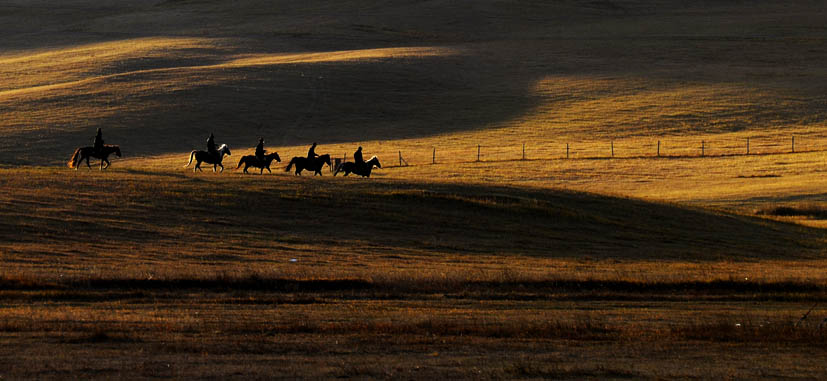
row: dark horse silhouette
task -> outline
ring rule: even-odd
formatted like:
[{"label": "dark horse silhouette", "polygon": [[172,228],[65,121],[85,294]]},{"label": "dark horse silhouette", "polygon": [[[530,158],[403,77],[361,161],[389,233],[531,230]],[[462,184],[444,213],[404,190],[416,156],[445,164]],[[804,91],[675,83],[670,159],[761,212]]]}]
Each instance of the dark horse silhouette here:
[{"label": "dark horse silhouette", "polygon": [[[101,159],[100,170],[108,168],[111,164],[108,158],[110,154],[115,153],[118,157],[122,157],[122,156],[119,146],[115,145],[104,145],[99,152],[96,152],[94,148],[90,146],[77,148],[67,164],[70,168],[74,168],[77,170],[81,162],[85,159],[88,167],[91,169],[89,158],[92,157]],[[107,166],[103,166],[105,162]]]},{"label": "dark horse silhouette", "polygon": [[263,156],[265,161],[259,161],[255,155],[249,155],[243,156],[240,160],[236,169],[240,168],[243,163],[245,165],[243,171],[244,173],[248,173],[248,168],[251,166],[255,167],[260,168],[260,174],[263,174],[263,170],[266,169],[271,173],[270,166],[274,158],[277,162],[281,162],[279,155],[275,152]]},{"label": "dark horse silhouette", "polygon": [[354,162],[346,162],[339,166],[334,173],[334,176],[340,172],[344,172],[344,177],[351,173],[359,175],[363,177],[370,177],[373,167],[381,168],[381,164],[376,156],[373,156],[370,160],[366,161],[364,166],[359,166]]},{"label": "dark horse silhouette", "polygon": [[221,166],[221,172],[223,172],[224,168],[222,164],[224,154],[231,155],[230,149],[226,144],[222,144],[217,150],[219,155],[217,159],[207,151],[198,150],[194,150],[191,152],[190,159],[188,164],[183,167],[187,168],[192,162],[194,157],[197,162],[194,168],[194,172],[199,170],[203,171],[200,167],[201,163],[205,162],[209,164],[213,164],[213,171],[216,172],[216,166]]},{"label": "dark horse silhouette", "polygon": [[295,175],[301,175],[302,170],[310,170],[314,171],[314,175],[322,176],[321,170],[324,164],[331,166],[330,156],[329,154],[325,154],[310,160],[306,157],[293,157],[284,172],[289,172],[295,164]]}]

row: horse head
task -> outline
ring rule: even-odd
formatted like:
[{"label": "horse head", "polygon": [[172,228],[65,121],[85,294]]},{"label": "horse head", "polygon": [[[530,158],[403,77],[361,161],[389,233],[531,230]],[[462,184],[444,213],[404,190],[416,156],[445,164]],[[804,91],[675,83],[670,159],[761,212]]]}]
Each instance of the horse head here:
[{"label": "horse head", "polygon": [[268,155],[269,157],[270,155],[271,160],[274,159],[278,162],[282,162],[281,161],[280,157],[277,152],[274,152]]},{"label": "horse head", "polygon": [[115,145],[116,146],[113,146],[115,154],[119,157],[122,157],[122,154],[120,149],[119,146]]},{"label": "horse head", "polygon": [[229,148],[227,144],[222,144],[218,149],[219,155],[221,155],[225,154],[229,156],[231,156],[230,148]]},{"label": "horse head", "polygon": [[381,169],[382,168],[378,158],[377,156],[373,156],[370,160],[366,162],[368,164],[372,166],[375,165],[376,167]]},{"label": "horse head", "polygon": [[329,154],[325,154],[318,157],[318,159],[322,161],[323,164],[327,164],[330,168],[332,166],[331,163],[330,156]]}]

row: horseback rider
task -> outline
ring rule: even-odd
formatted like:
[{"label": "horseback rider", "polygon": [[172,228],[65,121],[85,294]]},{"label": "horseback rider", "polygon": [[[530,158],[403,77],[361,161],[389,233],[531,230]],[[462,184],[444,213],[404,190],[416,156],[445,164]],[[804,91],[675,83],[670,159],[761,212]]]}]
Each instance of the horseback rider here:
[{"label": "horseback rider", "polygon": [[308,151],[307,158],[308,162],[313,162],[319,155],[315,153],[315,149],[318,143],[314,142]]},{"label": "horseback rider", "polygon": [[217,160],[219,157],[218,151],[217,151],[214,139],[214,136],[212,132],[207,140],[207,150],[210,155]]},{"label": "horseback rider", "polygon": [[102,133],[101,128],[98,128],[97,131],[96,135],[94,139],[93,148],[94,152],[98,153],[102,150],[104,142],[102,138]]},{"label": "horseback rider", "polygon": [[260,137],[258,144],[256,147],[255,152],[256,159],[261,163],[264,163],[265,158],[264,155],[266,151],[264,149],[264,141],[263,137]]},{"label": "horseback rider", "polygon": [[360,145],[357,150],[354,154],[354,160],[357,167],[358,168],[364,168],[365,166],[366,165],[362,155],[362,148]]}]

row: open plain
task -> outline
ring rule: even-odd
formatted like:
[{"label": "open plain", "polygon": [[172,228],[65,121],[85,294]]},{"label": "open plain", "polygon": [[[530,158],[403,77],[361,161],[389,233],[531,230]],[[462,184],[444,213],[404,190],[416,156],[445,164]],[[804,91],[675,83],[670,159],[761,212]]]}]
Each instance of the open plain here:
[{"label": "open plain", "polygon": [[[523,379],[824,378],[827,334],[827,185],[827,5],[819,1],[417,1],[103,0],[20,0],[0,3],[0,322],[0,379],[131,378],[266,378]],[[370,178],[286,173],[283,167],[316,141],[316,152],[350,160],[357,145],[382,162]],[[124,152],[106,171],[65,166],[76,147],[90,145],[97,128]],[[210,132],[233,149],[221,174],[184,168],[192,150],[203,149]],[[235,169],[241,156],[251,154],[258,137],[283,158],[270,173]]]}]

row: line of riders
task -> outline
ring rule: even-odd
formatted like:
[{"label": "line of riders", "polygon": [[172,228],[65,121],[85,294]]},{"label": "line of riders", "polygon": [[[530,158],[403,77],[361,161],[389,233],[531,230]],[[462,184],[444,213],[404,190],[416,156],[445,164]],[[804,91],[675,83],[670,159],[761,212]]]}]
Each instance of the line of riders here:
[{"label": "line of riders", "polygon": [[[363,158],[361,145],[353,155],[354,162],[340,162],[337,158],[335,168],[333,167],[329,154],[319,155],[315,153],[316,145],[315,141],[309,149],[306,157],[293,157],[285,169],[288,173],[295,166],[295,175],[301,175],[301,171],[308,170],[313,171],[315,175],[320,175],[325,163],[334,171],[334,176],[340,172],[344,172],[345,177],[351,173],[365,177],[370,177],[373,167],[382,168],[376,155],[366,162]],[[83,147],[76,149],[68,164],[70,168],[77,168],[82,161],[86,160],[87,167],[91,167],[88,158],[93,157],[101,159],[100,169],[107,169],[111,164],[107,157],[114,152],[120,158],[121,152],[118,145],[104,145],[101,128],[98,128],[92,147]],[[213,172],[220,166],[222,173],[224,168],[222,163],[224,155],[231,155],[229,148],[226,144],[216,147],[214,135],[212,132],[207,140],[207,151],[193,150],[190,155],[189,163],[185,167],[189,166],[195,158],[196,164],[193,171],[201,171],[201,162],[213,164]],[[248,168],[252,166],[260,169],[260,174],[265,169],[271,172],[270,167],[273,160],[282,161],[276,152],[268,154],[264,147],[264,139],[260,137],[254,155],[248,155],[241,158],[236,169],[244,165],[243,173],[248,173]]]}]

